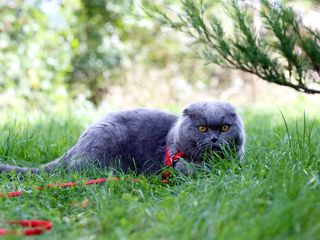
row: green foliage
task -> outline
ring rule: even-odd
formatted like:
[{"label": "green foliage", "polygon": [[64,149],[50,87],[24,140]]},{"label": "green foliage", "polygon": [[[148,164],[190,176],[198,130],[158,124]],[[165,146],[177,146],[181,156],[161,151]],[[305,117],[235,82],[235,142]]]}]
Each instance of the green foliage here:
[{"label": "green foliage", "polygon": [[320,66],[319,37],[319,32],[311,29],[303,25],[295,12],[291,8],[281,4],[273,4],[268,1],[263,1],[259,13],[260,18],[263,24],[263,29],[258,31],[253,23],[257,13],[253,8],[247,8],[240,6],[239,1],[231,1],[226,6],[227,12],[230,20],[233,26],[233,33],[228,32],[219,19],[215,15],[207,12],[203,1],[181,0],[182,8],[182,13],[169,14],[170,12],[156,5],[147,8],[147,12],[162,23],[187,34],[204,47],[202,57],[209,63],[214,63],[223,67],[233,69],[237,69],[254,74],[264,80],[293,88],[298,91],[309,93],[320,93],[319,66]]},{"label": "green foliage", "polygon": [[44,1],[19,1],[7,1],[0,3],[0,88],[2,93],[9,97],[21,97],[36,104],[45,101],[48,106],[52,102],[65,102],[69,96],[76,98],[80,95],[91,100],[95,103],[99,103],[101,92],[105,93],[112,80],[113,71],[121,66],[123,60],[140,52],[141,44],[151,46],[155,45],[153,38],[159,28],[149,34],[138,18],[139,8],[139,1],[98,0]]},{"label": "green foliage", "polygon": [[65,29],[56,29],[50,23],[49,17],[44,14],[39,8],[39,1],[6,1],[1,3],[0,8],[0,87],[2,92],[9,89],[15,94],[19,94],[30,100],[34,97],[31,93],[33,91],[42,91],[46,93],[53,91],[59,91],[54,86],[63,86],[65,74],[69,71],[71,56],[69,53],[71,49],[67,39],[61,36]]},{"label": "green foliage", "polygon": [[[86,1],[74,0],[63,3],[42,1],[18,1],[1,3],[0,9],[1,13],[0,22],[0,46],[1,50],[0,55],[0,84],[1,90],[14,89],[15,94],[25,96],[29,101],[36,97],[36,92],[42,92],[48,95],[59,95],[59,91],[65,92],[67,88],[72,91],[74,96],[89,89],[89,96],[96,94],[109,70],[119,65],[122,52],[120,39],[124,31],[123,17],[130,11],[131,1]],[[84,88],[81,84],[85,84]]]},{"label": "green foliage", "polygon": [[[139,176],[140,182],[135,184],[130,180],[137,176],[117,174],[128,181],[112,182],[94,186],[83,186],[81,182],[87,179],[113,176],[110,172],[91,170],[70,174],[62,171],[48,176],[44,174],[21,178],[1,176],[0,193],[15,190],[25,190],[29,192],[20,198],[0,199],[0,221],[3,227],[5,221],[25,218],[50,219],[54,222],[53,230],[39,237],[45,239],[55,239],[62,237],[69,239],[92,238],[125,239],[318,239],[320,232],[319,220],[320,212],[320,175],[319,160],[320,148],[318,142],[320,135],[319,121],[310,119],[305,115],[295,120],[284,113],[284,121],[280,113],[256,115],[247,110],[244,120],[248,135],[245,161],[241,163],[233,160],[212,163],[212,171],[199,171],[197,175],[191,177],[175,176],[171,184],[161,184],[158,176]],[[55,120],[43,118],[29,122],[20,121],[14,124],[10,121],[3,123],[0,128],[0,153],[1,161],[11,163],[34,166],[59,156],[74,143],[83,128],[74,118]],[[81,185],[68,189],[53,189],[45,191],[35,191],[35,187],[55,182],[76,181]]]},{"label": "green foliage", "polygon": [[110,70],[120,65],[122,58],[126,56],[125,47],[126,33],[125,18],[134,10],[133,1],[119,1],[115,0],[111,1],[103,0],[81,0],[81,7],[73,12],[77,15],[71,25],[75,38],[75,47],[71,64],[72,70],[66,82],[71,84],[76,91],[75,94],[79,93],[79,88],[84,92],[88,87],[93,93],[90,99],[97,104],[100,99],[98,92],[106,88],[105,83],[108,79],[110,74]]}]

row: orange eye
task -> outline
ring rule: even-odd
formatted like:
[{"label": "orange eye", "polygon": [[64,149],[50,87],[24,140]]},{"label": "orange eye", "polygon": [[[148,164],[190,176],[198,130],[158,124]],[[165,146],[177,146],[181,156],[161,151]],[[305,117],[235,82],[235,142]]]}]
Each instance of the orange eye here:
[{"label": "orange eye", "polygon": [[204,133],[208,131],[208,128],[206,126],[202,125],[200,125],[199,127],[198,125],[198,130],[202,133]]},{"label": "orange eye", "polygon": [[226,124],[224,126],[223,124],[220,128],[220,129],[222,132],[226,132],[230,129],[230,125]]}]

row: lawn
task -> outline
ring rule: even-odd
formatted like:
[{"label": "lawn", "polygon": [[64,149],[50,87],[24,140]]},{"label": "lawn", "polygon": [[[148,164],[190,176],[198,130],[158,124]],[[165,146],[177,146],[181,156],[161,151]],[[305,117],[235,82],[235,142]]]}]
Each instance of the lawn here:
[{"label": "lawn", "polygon": [[[62,236],[66,239],[319,239],[320,233],[320,143],[320,122],[302,112],[296,117],[284,112],[284,118],[279,111],[267,112],[256,114],[254,110],[243,110],[242,115],[244,119],[247,133],[246,156],[243,164],[231,159],[215,163],[210,173],[203,171],[192,177],[174,176],[170,184],[160,183],[160,176],[139,176],[118,174],[92,169],[79,173],[68,174],[62,171],[49,175],[30,175],[23,178],[1,176],[0,193],[24,189],[27,193],[20,197],[0,199],[0,215],[1,227],[6,226],[5,221],[19,219],[47,219],[53,221],[53,229],[40,237],[44,239],[57,239]],[[27,166],[36,166],[49,161],[63,154],[76,140],[85,127],[80,118],[74,117],[42,117],[30,120],[24,120],[20,118],[3,120],[0,129],[0,156],[2,162]],[[67,189],[50,189],[43,191],[32,190],[37,186],[66,181],[77,181],[80,185]],[[92,186],[84,186],[81,182],[89,179],[115,176],[119,176],[123,181],[110,182]],[[141,180],[138,182],[130,181],[137,177]]]}]

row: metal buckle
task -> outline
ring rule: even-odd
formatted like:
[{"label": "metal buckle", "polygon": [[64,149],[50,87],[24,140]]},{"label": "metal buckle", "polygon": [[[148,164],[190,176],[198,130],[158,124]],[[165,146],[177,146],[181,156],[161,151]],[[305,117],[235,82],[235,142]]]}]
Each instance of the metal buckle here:
[{"label": "metal buckle", "polygon": [[173,167],[174,167],[176,163],[180,160],[180,158],[174,159],[174,155],[172,155],[171,157],[170,155],[170,160]]}]

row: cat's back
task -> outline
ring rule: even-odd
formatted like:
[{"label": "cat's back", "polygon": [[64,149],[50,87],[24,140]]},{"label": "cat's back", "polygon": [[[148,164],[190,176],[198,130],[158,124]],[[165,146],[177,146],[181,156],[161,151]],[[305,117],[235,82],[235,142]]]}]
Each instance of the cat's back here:
[{"label": "cat's back", "polygon": [[84,132],[80,138],[90,135],[93,136],[95,135],[106,136],[104,137],[111,136],[121,139],[128,137],[144,138],[149,136],[150,137],[161,137],[165,136],[177,119],[178,117],[172,114],[167,113],[162,111],[150,109],[138,108],[139,109],[125,110],[110,113],[96,123],[92,125]]},{"label": "cat's back", "polygon": [[136,158],[142,159],[148,155],[150,156],[156,153],[159,154],[165,151],[162,149],[166,144],[166,138],[168,133],[176,121],[178,117],[174,115],[157,110],[147,109],[140,108],[142,109],[136,109],[116,112],[108,114],[99,122],[93,126],[89,132],[100,138],[100,143],[105,143],[104,145],[113,146],[111,147],[118,146],[120,151],[129,155],[132,155]]},{"label": "cat's back", "polygon": [[155,131],[159,131],[163,130],[168,131],[176,120],[177,120],[177,116],[162,111],[142,108],[137,109],[120,111],[111,113],[105,116],[99,123],[103,125],[107,125],[111,124],[134,132],[139,131],[140,133],[144,132]]},{"label": "cat's back", "polygon": [[83,133],[78,140],[77,147],[83,149],[87,149],[94,145],[110,145],[117,146],[126,144],[133,145],[140,144],[144,142],[159,142],[163,143],[169,131],[176,121],[178,117],[174,115],[161,111],[157,110],[138,108],[140,109],[127,110],[119,111],[110,113],[96,123],[88,127]]}]

